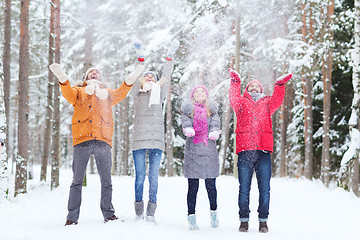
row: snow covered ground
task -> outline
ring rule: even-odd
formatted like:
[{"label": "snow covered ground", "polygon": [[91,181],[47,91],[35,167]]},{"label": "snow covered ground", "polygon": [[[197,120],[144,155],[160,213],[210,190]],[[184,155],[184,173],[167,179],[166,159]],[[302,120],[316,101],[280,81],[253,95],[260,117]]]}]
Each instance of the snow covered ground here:
[{"label": "snow covered ground", "polygon": [[[112,239],[153,239],[159,240],[226,239],[267,239],[280,240],[337,239],[348,240],[359,239],[359,229],[360,200],[352,194],[336,187],[326,188],[319,182],[304,179],[272,178],[270,213],[268,224],[270,232],[263,234],[258,232],[257,211],[257,195],[256,179],[253,180],[253,186],[251,196],[251,216],[249,233],[241,233],[237,230],[239,226],[237,200],[238,183],[236,178],[229,176],[222,176],[217,179],[218,197],[218,207],[220,227],[216,229],[210,228],[209,205],[203,180],[200,184],[197,207],[197,217],[200,230],[196,231],[189,231],[186,218],[187,212],[186,200],[187,182],[184,177],[163,177],[159,178],[158,208],[156,213],[157,225],[143,221],[135,222],[133,205],[134,197],[134,177],[113,176],[113,203],[117,215],[125,222],[119,221],[111,222],[104,224],[99,206],[100,194],[100,186],[98,174],[88,176],[88,186],[83,188],[83,201],[78,225],[64,227],[67,211],[67,204],[68,192],[71,180],[71,171],[67,169],[61,169],[60,187],[53,191],[49,191],[49,183],[39,183],[39,175],[35,173],[36,179],[28,182],[28,194],[10,200],[0,200],[0,240],[33,240]],[[144,197],[147,201],[147,191]],[[148,183],[146,179],[146,192]]]}]

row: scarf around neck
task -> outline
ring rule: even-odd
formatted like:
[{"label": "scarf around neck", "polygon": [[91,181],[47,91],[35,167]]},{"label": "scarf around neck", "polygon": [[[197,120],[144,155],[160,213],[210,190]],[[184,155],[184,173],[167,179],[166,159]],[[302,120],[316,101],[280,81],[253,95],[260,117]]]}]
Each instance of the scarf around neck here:
[{"label": "scarf around neck", "polygon": [[208,131],[207,114],[206,107],[202,104],[198,103],[194,103],[194,113],[193,126],[195,131],[195,135],[193,141],[195,144],[204,142],[207,146],[208,140]]},{"label": "scarf around neck", "polygon": [[260,99],[266,95],[263,93],[255,93],[249,92],[250,95],[255,102],[259,100]]}]

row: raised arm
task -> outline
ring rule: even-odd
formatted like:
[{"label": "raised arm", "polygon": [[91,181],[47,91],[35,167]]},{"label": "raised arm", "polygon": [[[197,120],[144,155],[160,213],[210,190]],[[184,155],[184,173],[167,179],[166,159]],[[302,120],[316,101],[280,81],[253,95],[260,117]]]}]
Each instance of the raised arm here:
[{"label": "raised arm", "polygon": [[60,85],[61,91],[65,99],[70,103],[74,105],[76,100],[78,96],[78,92],[77,88],[72,88],[69,81],[68,77],[64,71],[62,66],[61,65],[57,63],[54,63],[49,66],[50,69],[58,79]]},{"label": "raised arm", "polygon": [[229,68],[228,71],[230,72],[231,82],[230,81],[229,97],[231,106],[233,109],[235,113],[237,113],[241,107],[241,99],[242,101],[241,92],[241,82],[240,75],[234,70]]},{"label": "raised arm", "polygon": [[275,83],[274,91],[270,99],[268,107],[271,115],[280,107],[283,101],[285,94],[285,85],[292,77],[293,76],[292,73],[281,76],[277,79]]},{"label": "raised arm", "polygon": [[136,64],[135,70],[130,73],[125,79],[123,83],[121,84],[119,88],[115,89],[116,90],[112,89],[109,90],[110,96],[111,105],[114,105],[118,103],[125,98],[132,87],[136,80],[141,74],[144,70],[144,68],[143,64],[138,64],[137,66]]}]

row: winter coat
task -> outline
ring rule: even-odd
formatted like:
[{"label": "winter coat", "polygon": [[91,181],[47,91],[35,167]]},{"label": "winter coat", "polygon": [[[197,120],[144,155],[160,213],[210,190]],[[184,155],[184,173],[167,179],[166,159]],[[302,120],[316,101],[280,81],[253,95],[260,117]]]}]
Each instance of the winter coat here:
[{"label": "winter coat", "polygon": [[[208,139],[208,144],[203,143],[199,143],[195,144],[193,141],[194,137],[187,137],[186,139],[184,159],[184,176],[187,178],[197,178],[202,179],[211,178],[215,178],[219,176],[219,160],[218,153],[215,140]],[[212,102],[209,105],[211,113],[211,117],[207,117],[208,127],[208,133],[220,130],[220,118],[218,114],[218,107],[216,103]],[[193,127],[193,119],[190,115],[193,111],[194,105],[189,101],[182,103],[181,109],[183,113],[182,116],[182,128]]]},{"label": "winter coat", "polygon": [[74,112],[72,122],[73,146],[89,140],[100,140],[105,142],[112,146],[113,124],[113,118],[112,107],[118,103],[126,97],[132,86],[128,85],[124,82],[119,88],[115,89],[105,88],[108,92],[108,96],[106,100],[101,100],[94,95],[96,94],[88,95],[85,91],[86,81],[75,87],[71,87],[69,80],[64,83],[59,83],[63,95],[66,100],[74,106]]},{"label": "winter coat", "polygon": [[166,61],[164,66],[164,70],[160,81],[165,81],[161,86],[160,99],[160,104],[156,104],[149,107],[149,102],[151,91],[145,92],[140,92],[140,82],[138,81],[135,82],[131,93],[134,98],[134,123],[132,135],[131,140],[131,150],[146,149],[159,149],[163,151],[165,150],[164,127],[164,120],[162,106],[162,102],[166,97],[169,86],[173,65],[173,61]]},{"label": "winter coat", "polygon": [[264,96],[255,102],[247,91],[241,96],[240,88],[241,90],[240,82],[231,81],[229,95],[231,105],[237,117],[236,136],[236,151],[237,153],[248,150],[263,150],[273,152],[273,136],[271,115],[280,107],[283,101],[285,92],[285,85],[275,85],[274,91],[272,96]]}]

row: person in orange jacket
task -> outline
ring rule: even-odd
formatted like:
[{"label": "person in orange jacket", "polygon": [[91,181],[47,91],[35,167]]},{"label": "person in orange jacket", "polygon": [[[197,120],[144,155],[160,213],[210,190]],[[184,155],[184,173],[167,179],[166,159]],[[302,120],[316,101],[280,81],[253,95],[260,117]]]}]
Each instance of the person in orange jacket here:
[{"label": "person in orange jacket", "polygon": [[92,153],[94,155],[101,182],[101,200],[100,205],[104,220],[106,222],[118,219],[112,204],[111,166],[112,166],[111,154],[113,127],[113,120],[112,107],[118,103],[126,97],[136,79],[142,72],[144,67],[140,65],[135,68],[135,70],[126,77],[124,82],[116,89],[110,89],[102,82],[101,73],[97,68],[90,68],[86,73],[83,82],[77,86],[72,87],[66,74],[60,64],[55,63],[49,66],[50,69],[58,79],[61,90],[64,97],[74,108],[74,112],[72,120],[73,148],[74,146],[73,161],[73,178],[70,190],[68,204],[68,213],[65,225],[77,225],[80,211],[82,186],[87,164]]}]

